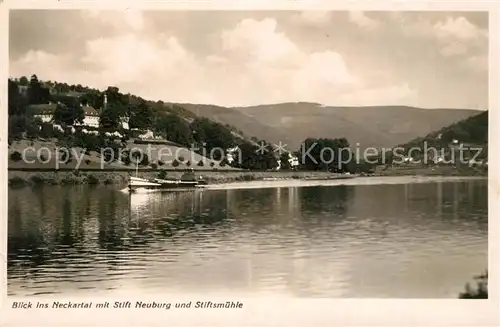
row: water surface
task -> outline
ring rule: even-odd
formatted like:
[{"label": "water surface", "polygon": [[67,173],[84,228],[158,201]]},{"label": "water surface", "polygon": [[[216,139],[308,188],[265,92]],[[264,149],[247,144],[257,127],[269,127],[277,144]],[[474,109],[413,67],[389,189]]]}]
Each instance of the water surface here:
[{"label": "water surface", "polygon": [[456,298],[466,282],[487,268],[487,181],[479,179],[413,183],[409,177],[405,182],[380,185],[350,185],[237,189],[200,190],[191,192],[138,194],[130,196],[111,187],[74,186],[9,189],[8,254],[8,295],[82,294],[97,291],[113,292],[132,290],[147,293],[231,291],[256,295],[270,292],[287,296],[314,297],[347,297]]}]

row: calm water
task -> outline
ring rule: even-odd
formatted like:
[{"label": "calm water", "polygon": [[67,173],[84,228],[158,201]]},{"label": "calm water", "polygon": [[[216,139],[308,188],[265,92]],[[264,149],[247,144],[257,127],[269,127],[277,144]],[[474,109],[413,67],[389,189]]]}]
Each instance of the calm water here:
[{"label": "calm water", "polygon": [[467,281],[487,268],[487,180],[482,180],[389,185],[356,185],[328,187],[303,187],[196,191],[180,193],[158,193],[129,195],[109,187],[47,187],[32,189],[9,190],[8,255],[8,295],[65,294],[138,290],[145,293],[232,291],[256,295],[269,292],[290,296],[313,297],[457,297]]}]

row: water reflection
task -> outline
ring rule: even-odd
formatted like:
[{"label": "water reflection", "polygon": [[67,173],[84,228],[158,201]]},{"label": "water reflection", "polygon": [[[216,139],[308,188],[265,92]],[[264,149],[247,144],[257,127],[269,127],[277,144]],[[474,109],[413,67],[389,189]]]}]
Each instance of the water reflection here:
[{"label": "water reflection", "polygon": [[487,265],[487,188],[484,179],[464,182],[443,182],[433,183],[323,187],[225,190],[200,190],[188,192],[151,193],[130,195],[108,187],[55,187],[9,190],[8,272],[9,294],[29,294],[67,292],[92,289],[106,290],[136,288],[166,291],[175,289],[197,291],[231,289],[249,292],[278,292],[301,296],[352,297],[454,297],[463,289],[463,282]]}]

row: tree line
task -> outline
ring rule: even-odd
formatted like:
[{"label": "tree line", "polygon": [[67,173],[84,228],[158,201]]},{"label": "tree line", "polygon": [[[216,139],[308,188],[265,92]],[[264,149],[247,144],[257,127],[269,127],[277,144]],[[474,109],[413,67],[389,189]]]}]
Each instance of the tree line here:
[{"label": "tree line", "polygon": [[[97,151],[101,146],[114,147],[118,150],[126,146],[126,140],[148,130],[181,146],[191,148],[202,156],[212,152],[214,160],[221,160],[221,166],[230,165],[237,168],[256,170],[270,170],[279,167],[284,170],[292,169],[329,171],[334,172],[353,172],[369,169],[356,163],[349,149],[349,143],[345,138],[327,139],[307,138],[302,147],[292,153],[298,158],[303,158],[297,167],[292,167],[289,162],[289,154],[277,151],[270,142],[253,137],[249,138],[232,126],[216,122],[196,115],[180,105],[165,103],[161,101],[149,101],[137,96],[120,92],[118,87],[110,86],[103,92],[93,88],[50,81],[42,82],[34,73],[29,80],[25,77],[8,80],[9,140],[17,139],[23,136],[33,139],[40,138],[56,138],[70,146],[77,146]],[[51,123],[44,123],[35,119],[34,112],[27,110],[35,105],[46,105],[50,103],[56,106],[52,121],[65,127],[84,122],[84,106],[90,106],[99,112],[99,135],[86,135],[80,132],[71,133],[66,130],[62,132],[55,129]],[[214,150],[219,149],[227,150],[236,147],[240,148],[234,161],[230,163],[225,154]],[[109,141],[105,133],[108,132],[119,131],[124,137],[116,142]],[[130,130],[123,129],[121,125],[123,118],[128,118]],[[106,94],[107,102],[104,111],[104,94]],[[18,92],[20,87],[27,92]],[[354,160],[348,161],[349,155]],[[312,150],[307,150],[313,145]]]}]

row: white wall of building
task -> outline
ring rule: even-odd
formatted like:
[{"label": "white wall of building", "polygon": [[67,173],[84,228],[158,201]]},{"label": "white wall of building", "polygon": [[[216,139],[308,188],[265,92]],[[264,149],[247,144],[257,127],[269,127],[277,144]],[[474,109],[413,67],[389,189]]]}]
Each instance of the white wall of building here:
[{"label": "white wall of building", "polygon": [[127,129],[128,131],[129,127],[129,118],[127,117],[123,117],[125,118],[121,118],[120,121],[123,129]]},{"label": "white wall of building", "polygon": [[[74,124],[77,125],[92,127],[97,128],[99,127],[100,116],[89,115],[85,115],[84,119],[82,124]],[[53,116],[52,114],[44,114],[40,115],[34,115],[35,118],[39,118],[42,122],[47,123],[48,123],[52,122]],[[128,116],[127,118],[123,118],[120,120],[121,124],[124,129],[129,129]]]},{"label": "white wall of building", "polygon": [[42,120],[42,122],[47,123],[47,122],[51,122],[53,117],[53,115],[51,114],[45,114],[41,115],[34,115],[35,118],[38,118]]},{"label": "white wall of building", "polygon": [[83,121],[83,125],[86,126],[97,128],[99,127],[99,116],[85,116],[84,120]]}]

